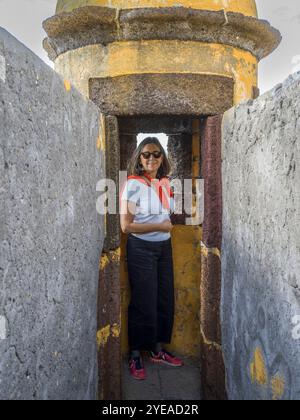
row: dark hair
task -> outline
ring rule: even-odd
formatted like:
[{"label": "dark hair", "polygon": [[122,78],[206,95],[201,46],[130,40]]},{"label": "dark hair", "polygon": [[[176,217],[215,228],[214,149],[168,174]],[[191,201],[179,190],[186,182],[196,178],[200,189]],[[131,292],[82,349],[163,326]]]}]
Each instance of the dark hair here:
[{"label": "dark hair", "polygon": [[163,154],[163,161],[157,173],[157,179],[161,179],[169,176],[172,170],[172,165],[164,149],[159,141],[156,137],[146,137],[141,143],[134,152],[133,156],[130,160],[127,168],[128,176],[138,176],[142,175],[145,171],[140,161],[140,156],[145,146],[149,144],[153,144],[157,145],[160,150]]}]

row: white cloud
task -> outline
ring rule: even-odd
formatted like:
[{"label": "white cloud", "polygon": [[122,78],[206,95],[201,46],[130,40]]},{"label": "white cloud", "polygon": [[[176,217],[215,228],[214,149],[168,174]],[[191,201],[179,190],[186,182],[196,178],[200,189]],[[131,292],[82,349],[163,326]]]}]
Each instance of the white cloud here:
[{"label": "white cloud", "polygon": [[42,27],[42,22],[49,17],[53,16],[55,12],[56,0],[0,0],[0,26],[4,28],[34,52],[48,64],[53,67],[53,63],[48,58],[46,53],[43,48],[42,43],[43,40],[47,35]]},{"label": "white cloud", "polygon": [[291,62],[293,66],[292,71],[293,73],[298,72],[300,71],[300,55],[295,55],[294,57],[293,55],[292,61],[293,62]]},{"label": "white cloud", "polygon": [[139,145],[145,138],[150,137],[157,137],[160,142],[163,148],[165,149],[166,153],[168,153],[168,137],[166,134],[162,133],[152,134],[154,133],[140,133],[137,137],[137,145]]}]

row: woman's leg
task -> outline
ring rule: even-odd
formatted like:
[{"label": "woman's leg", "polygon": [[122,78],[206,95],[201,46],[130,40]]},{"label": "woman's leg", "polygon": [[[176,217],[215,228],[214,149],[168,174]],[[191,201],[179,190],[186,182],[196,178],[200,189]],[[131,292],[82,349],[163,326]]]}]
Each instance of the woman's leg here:
[{"label": "woman's leg", "polygon": [[164,246],[160,257],[158,261],[158,278],[159,282],[158,289],[158,340],[157,351],[150,352],[150,361],[154,363],[164,364],[175,367],[180,367],[184,365],[184,361],[164,349],[161,348],[160,344],[167,344],[171,343],[174,318],[175,297],[174,296],[174,276],[173,267],[172,248],[171,241],[167,241]]},{"label": "woman's leg", "polygon": [[158,329],[157,342],[160,343],[167,344],[171,343],[174,320],[174,309],[175,305],[174,288],[174,280],[173,257],[171,239],[164,244],[158,263]]},{"label": "woman's leg", "polygon": [[127,247],[128,272],[131,289],[131,299],[128,311],[128,334],[129,344],[131,351],[144,350],[148,350],[152,349],[157,340],[157,282],[158,278],[157,273],[157,258],[155,250],[143,240],[137,240],[133,238],[128,238]]}]

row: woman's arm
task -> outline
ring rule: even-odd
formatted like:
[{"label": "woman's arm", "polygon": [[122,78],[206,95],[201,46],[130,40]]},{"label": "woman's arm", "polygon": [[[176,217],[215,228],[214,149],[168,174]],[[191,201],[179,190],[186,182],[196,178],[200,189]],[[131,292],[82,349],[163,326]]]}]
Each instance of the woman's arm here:
[{"label": "woman's arm", "polygon": [[169,220],[165,222],[156,224],[138,224],[133,222],[135,216],[136,204],[130,201],[122,200],[121,205],[121,211],[120,220],[122,232],[126,234],[133,233],[142,234],[155,232],[160,231],[165,232],[169,232],[172,230],[173,226]]}]

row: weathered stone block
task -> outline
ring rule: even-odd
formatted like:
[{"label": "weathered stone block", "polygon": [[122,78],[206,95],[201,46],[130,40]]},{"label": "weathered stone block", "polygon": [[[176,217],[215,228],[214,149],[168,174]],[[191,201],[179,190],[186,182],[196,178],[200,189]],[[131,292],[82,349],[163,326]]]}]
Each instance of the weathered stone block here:
[{"label": "weathered stone block", "polygon": [[205,193],[204,208],[203,237],[203,241],[207,248],[217,247],[220,251],[221,246],[222,230],[222,189],[221,166],[221,127],[222,115],[217,115],[219,116],[210,117],[205,120],[202,136],[203,136],[203,143],[202,147],[203,151],[202,164],[202,174],[204,181],[204,195]]},{"label": "weathered stone block", "polygon": [[1,376],[0,399],[95,399],[97,392],[97,348],[96,344],[97,318],[97,295],[100,257],[103,243],[103,218],[96,213],[96,183],[104,174],[105,163],[103,153],[96,148],[99,126],[99,111],[95,105],[81,96],[68,82],[63,80],[49,67],[7,32],[0,28],[0,251],[0,317],[3,321],[0,333],[0,368]]},{"label": "weathered stone block", "polygon": [[99,380],[99,398],[106,400],[117,400],[121,398],[121,316],[120,309],[121,301],[120,278],[120,250],[111,251],[102,255],[100,266],[100,283],[98,301],[99,312],[98,313],[98,344],[99,354],[98,352],[100,371]]},{"label": "weathered stone block", "polygon": [[222,258],[222,330],[227,376],[227,386],[230,399],[287,399],[298,400],[300,396],[300,338],[299,334],[300,296],[300,183],[300,150],[299,143],[300,121],[300,74],[296,74],[256,100],[242,104],[225,114],[223,126],[223,235]]},{"label": "weathered stone block", "polygon": [[118,116],[153,115],[163,114],[172,115],[189,115],[223,113],[231,107],[234,99],[233,80],[229,77],[213,75],[191,74],[174,74],[136,74],[123,76],[102,78],[91,78],[89,84],[90,97],[99,107],[104,114],[109,114]]},{"label": "weathered stone block", "polygon": [[221,337],[220,311],[221,293],[221,264],[220,257],[209,252],[206,254],[202,252],[201,261],[201,284],[200,288],[201,304],[201,328],[203,333],[207,340],[221,345],[222,340]]},{"label": "weathered stone block", "polygon": [[201,352],[202,366],[201,370],[202,390],[202,400],[227,400],[227,396],[225,390],[225,373],[223,357],[222,351],[217,347],[204,343],[201,348]]}]

